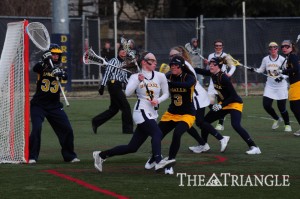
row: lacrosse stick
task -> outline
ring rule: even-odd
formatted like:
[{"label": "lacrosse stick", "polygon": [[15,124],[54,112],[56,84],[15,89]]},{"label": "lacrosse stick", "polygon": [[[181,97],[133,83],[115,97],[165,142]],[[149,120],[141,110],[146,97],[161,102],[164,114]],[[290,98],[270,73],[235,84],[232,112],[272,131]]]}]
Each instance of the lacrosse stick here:
[{"label": "lacrosse stick", "polygon": [[162,63],[159,69],[159,72],[166,74],[167,73],[170,71],[170,66],[168,64],[164,63]]},{"label": "lacrosse stick", "polygon": [[[27,33],[32,42],[36,45],[36,47],[43,51],[45,51],[49,50],[50,44],[50,37],[48,31],[45,26],[41,23],[37,22],[32,22],[27,25],[26,30]],[[67,99],[58,77],[56,77],[56,79],[59,85],[59,87],[63,96],[67,107],[69,106],[69,103]],[[52,68],[54,68],[53,64],[51,59],[49,59],[49,62]]]},{"label": "lacrosse stick", "polygon": [[[138,73],[142,73],[142,72],[138,64],[136,59],[135,54],[130,48],[130,43],[128,42],[127,41],[124,37],[121,37],[121,44],[122,44],[124,49],[129,56],[130,56],[135,65],[137,69]],[[150,91],[146,82],[144,80],[142,81],[146,89],[147,94],[148,94],[151,100],[151,102],[154,98],[153,94]],[[154,107],[155,110],[159,109],[157,108],[159,107]]]},{"label": "lacrosse stick", "polygon": [[296,41],[296,45],[300,39],[300,33],[297,37]]},{"label": "lacrosse stick", "polygon": [[[247,69],[253,69],[250,67],[246,66],[242,64],[237,60],[233,58],[230,54],[227,54],[225,57],[226,65],[241,66]],[[253,68],[255,73],[261,74],[267,77],[269,77],[275,79],[279,77],[280,77],[280,75],[276,76],[272,76],[264,73],[258,73],[255,68]]]},{"label": "lacrosse stick", "polygon": [[93,64],[101,66],[110,66],[124,71],[129,73],[133,73],[131,71],[121,68],[120,68],[105,61],[105,59],[97,55],[92,49],[93,48],[89,48],[86,52],[84,52],[83,56],[83,60],[84,64]]},{"label": "lacrosse stick", "polygon": [[190,43],[186,43],[185,46],[186,49],[189,53],[198,55],[201,59],[205,60],[205,58],[201,55],[199,51],[196,51],[192,50],[191,44]]}]

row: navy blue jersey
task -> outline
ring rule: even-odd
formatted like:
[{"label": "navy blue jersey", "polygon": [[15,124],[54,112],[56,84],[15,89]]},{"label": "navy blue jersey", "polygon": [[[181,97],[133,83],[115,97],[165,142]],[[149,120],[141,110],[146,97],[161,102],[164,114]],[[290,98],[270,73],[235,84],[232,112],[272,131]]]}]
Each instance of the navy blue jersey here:
[{"label": "navy blue jersey", "polygon": [[[60,101],[60,91],[59,84],[56,79],[57,78],[52,75],[52,69],[49,67],[45,66],[43,62],[39,62],[34,66],[33,71],[35,72],[39,75],[38,76],[36,84],[36,91],[31,101],[31,104],[37,105],[41,106],[45,108],[53,108],[62,107],[62,103]],[[65,80],[67,79],[67,75],[64,79]]]},{"label": "navy blue jersey", "polygon": [[231,103],[243,103],[242,99],[241,98],[237,93],[234,88],[229,78],[225,73],[221,71],[216,74],[213,74],[208,70],[197,68],[195,68],[196,73],[201,74],[207,76],[211,76],[214,85],[214,89],[218,92],[217,97],[218,102],[222,102],[222,107],[226,106]]},{"label": "navy blue jersey", "polygon": [[168,112],[174,114],[186,114],[195,115],[195,110],[193,102],[193,94],[196,81],[195,77],[192,75],[186,73],[182,73],[182,74],[177,76],[170,74],[166,75],[169,82],[169,87],[171,98],[171,104],[169,105]]},{"label": "navy blue jersey", "polygon": [[299,59],[297,55],[293,53],[292,53],[287,56],[287,63],[286,68],[287,69],[283,70],[283,74],[287,75],[289,76],[289,80],[290,84],[292,84],[296,82],[300,81],[300,70]]}]

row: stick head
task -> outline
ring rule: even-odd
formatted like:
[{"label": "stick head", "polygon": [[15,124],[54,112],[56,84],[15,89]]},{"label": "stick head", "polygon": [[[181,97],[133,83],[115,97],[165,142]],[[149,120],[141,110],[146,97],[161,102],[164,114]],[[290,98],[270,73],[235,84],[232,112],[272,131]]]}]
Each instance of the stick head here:
[{"label": "stick head", "polygon": [[169,72],[170,70],[170,66],[168,64],[164,63],[162,63],[159,69],[159,72],[161,72],[165,74]]},{"label": "stick head", "polygon": [[42,23],[38,22],[31,22],[33,23],[29,23],[26,28],[26,31],[29,37],[36,46],[38,48],[43,51],[45,51],[49,49],[50,45],[50,37],[48,31],[44,25]]},{"label": "stick head", "polygon": [[297,44],[300,39],[300,34],[297,36],[296,42]]},{"label": "stick head", "polygon": [[101,57],[96,54],[92,49],[93,48],[89,48],[85,53],[84,51],[83,58],[83,63],[86,64],[94,64],[102,66],[103,65],[107,64],[107,62]]},{"label": "stick head", "polygon": [[242,65],[239,61],[235,59],[229,54],[228,53],[225,57],[226,65],[231,66],[242,66]]}]

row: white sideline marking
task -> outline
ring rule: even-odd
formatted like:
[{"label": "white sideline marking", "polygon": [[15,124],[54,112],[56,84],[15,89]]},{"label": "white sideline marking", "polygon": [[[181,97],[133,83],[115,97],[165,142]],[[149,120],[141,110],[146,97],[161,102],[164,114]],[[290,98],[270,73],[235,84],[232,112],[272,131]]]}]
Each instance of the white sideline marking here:
[{"label": "white sideline marking", "polygon": [[[251,116],[247,116],[250,118],[258,118],[268,120],[272,120],[273,122],[273,119],[271,118],[265,117]],[[299,122],[291,121],[289,122],[292,123],[297,123]]]}]

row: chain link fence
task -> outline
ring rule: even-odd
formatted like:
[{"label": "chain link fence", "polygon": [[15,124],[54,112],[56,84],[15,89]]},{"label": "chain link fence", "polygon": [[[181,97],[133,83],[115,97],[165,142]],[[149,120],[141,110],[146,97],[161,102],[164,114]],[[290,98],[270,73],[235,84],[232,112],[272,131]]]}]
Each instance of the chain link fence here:
[{"label": "chain link fence", "polygon": [[[163,63],[168,63],[168,54],[171,47],[178,45],[184,45],[194,37],[203,38],[203,53],[204,58],[214,51],[213,47],[213,43],[216,39],[220,39],[224,41],[224,51],[230,54],[242,63],[244,62],[243,29],[242,18],[204,18],[202,27],[197,18],[189,19],[154,19],[146,18],[144,23],[134,23],[122,21],[118,22],[118,37],[124,35],[134,39],[140,51],[145,50],[151,51],[157,56],[158,62],[158,66]],[[295,41],[300,32],[300,17],[294,17],[292,18],[246,18],[246,24],[247,62],[249,66],[255,67],[259,67],[264,56],[268,55],[268,43],[274,41],[280,44],[285,39],[290,39]],[[89,79],[100,79],[99,66],[84,66],[82,59],[83,50],[86,48],[84,40],[88,37],[88,45],[93,47],[93,51],[100,54],[100,44],[99,39],[104,40],[108,39],[113,40],[113,34],[100,35],[98,28],[100,23],[95,19],[70,18],[70,47],[71,61],[70,66],[72,69],[72,78],[80,80]],[[24,20],[20,17],[0,17],[0,52],[2,52],[8,22]],[[244,84],[245,74],[243,67],[238,67],[232,78],[233,82],[240,85]],[[265,76],[254,73],[247,74],[249,84],[265,83]],[[30,45],[30,67],[32,68],[38,59],[41,53],[32,45]],[[51,35],[51,18],[29,17],[29,22],[36,21],[44,23]],[[113,33],[113,21],[105,21],[106,25],[101,23],[101,32],[108,32]],[[31,71],[31,82],[35,82],[35,76]],[[199,27],[203,28],[201,36]]]}]

